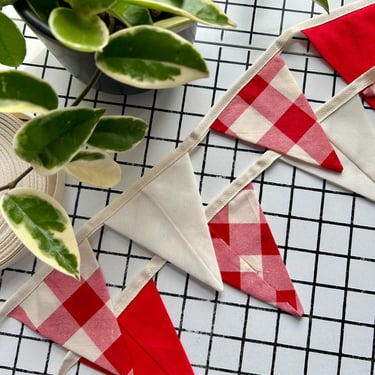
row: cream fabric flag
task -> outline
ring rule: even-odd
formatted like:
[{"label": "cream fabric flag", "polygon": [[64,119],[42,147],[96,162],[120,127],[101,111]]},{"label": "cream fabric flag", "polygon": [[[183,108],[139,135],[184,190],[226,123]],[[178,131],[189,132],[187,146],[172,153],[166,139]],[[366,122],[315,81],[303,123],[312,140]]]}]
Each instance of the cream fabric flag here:
[{"label": "cream fabric flag", "polygon": [[153,253],[172,263],[189,274],[219,291],[224,290],[217,262],[195,178],[189,155],[186,154],[143,188],[129,201],[122,206],[118,211],[104,223],[116,231],[133,240]]},{"label": "cream fabric flag", "polygon": [[358,166],[359,169],[375,182],[375,128],[370,122],[362,106],[359,96],[355,96],[334,113],[329,116],[323,123],[323,128],[333,144],[343,153]]},{"label": "cream fabric flag", "polygon": [[[283,160],[299,168],[349,190],[357,193],[375,202],[375,128],[370,122],[366,114],[359,97],[355,96],[338,108],[321,122],[321,124],[329,139],[335,147],[341,161],[344,166],[343,172],[339,174],[299,162],[294,159],[283,156]],[[327,103],[322,109],[322,111],[331,103]]]}]

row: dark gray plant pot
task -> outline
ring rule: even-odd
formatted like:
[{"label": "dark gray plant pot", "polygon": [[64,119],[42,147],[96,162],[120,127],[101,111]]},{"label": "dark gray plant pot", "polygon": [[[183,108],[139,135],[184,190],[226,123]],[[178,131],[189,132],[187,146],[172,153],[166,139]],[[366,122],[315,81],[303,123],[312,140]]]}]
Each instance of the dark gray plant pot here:
[{"label": "dark gray plant pot", "polygon": [[[32,11],[25,0],[18,0],[13,6],[19,15],[35,34],[43,43],[47,48],[56,58],[66,70],[83,83],[87,83],[94,73],[96,69],[94,57],[94,53],[85,53],[72,50],[66,47],[54,38],[47,24],[41,21]],[[103,74],[102,74],[94,86],[95,89],[112,94],[122,94],[127,95],[136,94],[147,90],[123,84]],[[186,39],[193,43],[195,37],[196,25],[185,30],[179,34]]]}]

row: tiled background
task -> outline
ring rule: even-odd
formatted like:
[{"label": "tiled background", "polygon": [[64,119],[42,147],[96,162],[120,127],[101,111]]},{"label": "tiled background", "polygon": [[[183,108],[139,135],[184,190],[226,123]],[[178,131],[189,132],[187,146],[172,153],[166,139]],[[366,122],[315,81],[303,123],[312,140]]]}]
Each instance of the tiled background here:
[{"label": "tiled background", "polygon": [[[208,375],[241,374],[312,374],[327,375],[370,374],[374,373],[375,333],[374,321],[375,313],[375,205],[369,201],[281,162],[277,162],[254,181],[260,200],[305,310],[304,316],[299,320],[227,286],[222,294],[215,293],[171,265],[165,266],[156,277],[157,285],[196,373]],[[149,132],[144,142],[132,152],[115,156],[123,167],[124,179],[116,189],[105,191],[81,184],[72,179],[67,180],[63,204],[77,227],[151,167],[160,161],[188,135],[215,102],[279,35],[286,28],[322,12],[320,7],[307,0],[231,0],[217,2],[238,25],[237,29],[224,31],[204,26],[198,26],[195,45],[206,56],[211,76],[179,88],[124,97],[92,91],[85,102],[87,106],[105,107],[112,114],[136,114],[150,123]],[[208,203],[260,154],[243,144],[211,132],[192,154],[192,160],[203,203]],[[55,374],[65,351],[12,319],[0,323],[0,374]],[[116,295],[148,260],[151,255],[136,244],[117,235],[107,228],[93,237],[92,242],[112,293]],[[301,37],[283,55],[314,109],[345,85]],[[47,79],[58,93],[61,106],[69,104],[80,91],[82,84],[70,76],[22,23],[17,21],[27,37],[28,53],[22,69]],[[29,256],[0,272],[0,302],[5,301],[34,271],[37,263]],[[95,374],[93,370],[83,366],[73,368],[68,374]],[[352,1],[330,0],[331,7],[335,8]],[[5,11],[18,19],[12,8]],[[375,121],[374,111],[368,110],[368,114]]]}]

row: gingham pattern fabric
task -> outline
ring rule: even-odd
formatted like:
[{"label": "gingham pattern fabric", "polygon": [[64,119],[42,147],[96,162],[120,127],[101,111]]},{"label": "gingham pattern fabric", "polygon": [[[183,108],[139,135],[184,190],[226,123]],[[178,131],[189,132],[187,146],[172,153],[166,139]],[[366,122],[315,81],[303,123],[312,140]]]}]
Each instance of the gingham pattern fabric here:
[{"label": "gingham pattern fabric", "polygon": [[111,302],[104,278],[93,253],[81,250],[82,257],[81,280],[78,281],[57,271],[52,271],[30,295],[8,315],[24,323],[37,332],[114,374],[128,375],[132,368],[132,363],[125,344],[117,319],[112,310]]},{"label": "gingham pattern fabric", "polygon": [[176,375],[194,375],[191,366],[154,282],[150,280],[137,294],[135,298],[116,317],[103,275],[89,244],[86,240],[80,247],[82,260],[80,282],[57,271],[51,271],[26,299],[10,312],[10,316],[22,322],[32,329],[81,357],[81,362],[106,374],[119,375]]},{"label": "gingham pattern fabric", "polygon": [[343,168],[337,155],[317,120],[312,108],[303,94],[281,56],[276,54],[238,93],[223,110],[216,120],[212,123],[211,128],[227,135],[298,159],[303,161],[336,171],[341,172]]},{"label": "gingham pattern fabric", "polygon": [[[154,282],[151,279],[142,289],[137,296],[122,312],[118,317],[118,320],[126,346],[129,350],[130,355],[133,361],[133,371],[135,375],[193,375],[193,371],[185,352],[173,326],[169,316]],[[124,360],[120,355],[115,358],[120,363]],[[80,361],[91,366],[93,365],[85,360]],[[104,370],[94,366],[97,370]]]},{"label": "gingham pattern fabric", "polygon": [[285,311],[300,317],[303,313],[303,309],[282,259],[275,241],[260,205],[252,184],[249,184],[208,222],[223,281],[263,301],[276,306]]},{"label": "gingham pattern fabric", "polygon": [[365,89],[362,93],[365,97],[375,97],[375,84],[374,84],[372,85],[371,85]]}]

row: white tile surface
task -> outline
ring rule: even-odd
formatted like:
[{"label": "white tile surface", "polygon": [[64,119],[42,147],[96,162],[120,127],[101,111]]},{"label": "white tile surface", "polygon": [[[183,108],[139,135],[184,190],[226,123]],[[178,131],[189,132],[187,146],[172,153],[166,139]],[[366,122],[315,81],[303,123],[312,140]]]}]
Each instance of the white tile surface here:
[{"label": "white tile surface", "polygon": [[[256,180],[255,187],[260,194],[262,205],[281,250],[286,257],[286,264],[305,309],[305,316],[297,319],[228,286],[223,293],[218,294],[170,265],[163,268],[157,276],[157,285],[194,369],[197,375],[297,374],[326,375],[369,374],[374,368],[375,255],[375,207],[372,203],[280,162],[276,163]],[[80,185],[72,179],[68,179],[63,203],[76,225],[80,225],[171,151],[186,137],[213,105],[236,80],[243,71],[260,56],[285,27],[311,17],[312,11],[321,13],[321,8],[308,0],[246,1],[217,2],[221,6],[226,5],[229,14],[238,24],[238,29],[223,31],[203,26],[198,27],[196,46],[208,60],[211,76],[176,89],[157,92],[152,91],[127,97],[90,92],[85,105],[106,107],[109,113],[119,114],[123,112],[140,116],[152,124],[147,139],[137,148],[128,153],[116,156],[124,171],[124,179],[117,190],[107,192]],[[213,133],[191,156],[203,202],[208,203],[237,175],[259,156],[249,146]],[[0,322],[0,375],[55,374],[65,351],[12,321]],[[146,263],[152,254],[106,229],[93,241],[112,293],[116,294]],[[314,106],[328,99],[334,91],[332,72],[312,48],[306,57],[306,40],[294,41],[284,57],[300,85],[304,85],[307,96]],[[27,29],[29,49],[25,63],[21,68],[38,76],[44,75],[58,92],[61,105],[72,100],[82,85],[65,72],[50,54],[46,60],[46,51]],[[0,272],[0,303],[4,302],[30,275],[34,266],[33,257],[29,257]],[[70,370],[69,374],[92,375],[98,373],[84,366]],[[341,0],[331,0],[332,7],[340,6]]]}]

